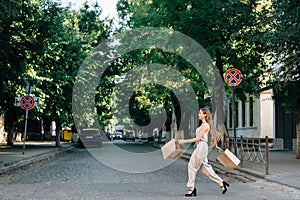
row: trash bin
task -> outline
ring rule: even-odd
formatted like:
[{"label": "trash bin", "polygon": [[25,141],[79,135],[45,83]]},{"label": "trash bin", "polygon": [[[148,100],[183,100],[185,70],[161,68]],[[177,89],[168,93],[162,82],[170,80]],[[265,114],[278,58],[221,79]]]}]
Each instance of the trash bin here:
[{"label": "trash bin", "polygon": [[62,139],[66,141],[71,141],[72,139],[72,132],[70,128],[63,128],[62,131]]}]

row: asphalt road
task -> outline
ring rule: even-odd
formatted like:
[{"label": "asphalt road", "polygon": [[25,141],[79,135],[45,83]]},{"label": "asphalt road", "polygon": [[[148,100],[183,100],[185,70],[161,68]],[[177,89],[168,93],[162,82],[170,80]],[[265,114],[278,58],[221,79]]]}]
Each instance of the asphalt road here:
[{"label": "asphalt road", "polygon": [[[27,167],[6,175],[0,177],[0,200],[37,199],[114,199],[112,200],[154,199],[158,200],[165,199],[170,199],[174,200],[187,199],[184,196],[186,189],[185,185],[187,180],[187,163],[183,158],[171,163],[162,159],[160,150],[149,145],[138,142],[113,141],[115,142],[104,143],[102,148],[88,149],[76,149],[59,157],[31,165]],[[227,193],[222,195],[221,190],[216,183],[213,182],[199,172],[197,176],[196,185],[198,193],[197,197],[192,199],[237,200],[266,200],[299,199],[300,195],[298,190],[259,179],[252,181],[243,181],[221,174],[221,176],[231,184]]]}]

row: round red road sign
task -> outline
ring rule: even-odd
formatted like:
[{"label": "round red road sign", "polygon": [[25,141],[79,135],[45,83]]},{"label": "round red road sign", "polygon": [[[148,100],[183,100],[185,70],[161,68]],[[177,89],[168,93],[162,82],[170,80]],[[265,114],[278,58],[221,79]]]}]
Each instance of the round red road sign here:
[{"label": "round red road sign", "polygon": [[35,101],[33,97],[28,95],[27,96],[23,96],[20,100],[20,105],[23,109],[28,110],[32,109],[34,107]]},{"label": "round red road sign", "polygon": [[242,74],[238,69],[232,68],[228,70],[227,70],[225,74],[224,75],[224,79],[226,83],[230,86],[236,86],[240,84],[242,80]]}]

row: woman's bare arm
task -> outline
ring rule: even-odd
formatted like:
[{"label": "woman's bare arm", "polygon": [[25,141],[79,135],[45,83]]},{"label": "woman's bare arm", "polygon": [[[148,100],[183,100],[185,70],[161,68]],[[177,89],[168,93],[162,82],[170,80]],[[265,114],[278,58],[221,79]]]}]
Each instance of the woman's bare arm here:
[{"label": "woman's bare arm", "polygon": [[199,136],[194,138],[188,139],[185,140],[185,139],[178,140],[179,145],[180,144],[184,144],[189,143],[199,142],[205,133],[208,132],[208,127],[206,126],[201,126],[200,129],[200,133],[197,135]]}]

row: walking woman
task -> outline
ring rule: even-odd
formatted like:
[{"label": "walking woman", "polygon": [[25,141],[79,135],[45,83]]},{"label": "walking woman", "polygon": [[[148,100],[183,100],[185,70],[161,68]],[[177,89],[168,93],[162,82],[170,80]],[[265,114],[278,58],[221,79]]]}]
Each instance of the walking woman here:
[{"label": "walking woman", "polygon": [[[199,119],[203,122],[201,126],[197,128],[196,133],[196,137],[191,139],[182,140],[178,140],[179,145],[180,144],[193,143],[197,144],[191,156],[190,160],[188,164],[188,181],[187,183],[188,191],[184,196],[196,196],[195,180],[197,171],[201,168],[202,173],[209,177],[213,181],[217,183],[221,188],[224,195],[230,185],[226,182],[215,173],[212,167],[208,162],[208,157],[209,146],[215,147],[218,152],[221,149],[217,145],[216,133],[209,130],[213,128],[212,116],[208,108],[201,108],[198,115]],[[210,142],[209,140],[210,137]]]}]

